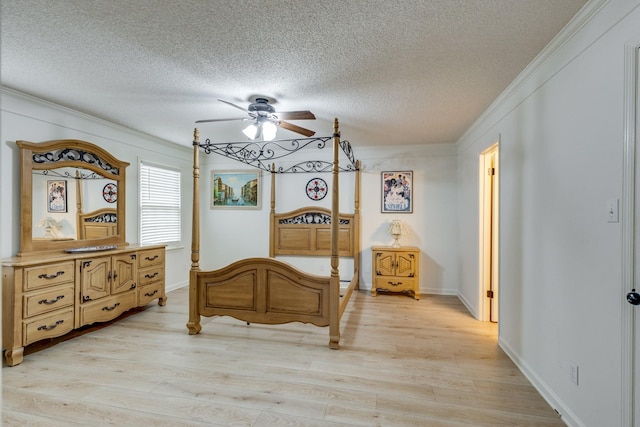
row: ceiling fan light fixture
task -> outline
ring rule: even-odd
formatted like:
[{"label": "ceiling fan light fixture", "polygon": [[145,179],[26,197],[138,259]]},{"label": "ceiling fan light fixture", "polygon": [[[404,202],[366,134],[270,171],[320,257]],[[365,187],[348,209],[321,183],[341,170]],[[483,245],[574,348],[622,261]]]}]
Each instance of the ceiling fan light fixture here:
[{"label": "ceiling fan light fixture", "polygon": [[269,141],[273,140],[276,136],[277,131],[277,127],[273,122],[267,121],[262,124],[263,138],[264,140]]},{"label": "ceiling fan light fixture", "polygon": [[258,132],[259,128],[257,124],[251,124],[244,129],[243,132],[249,139],[254,140],[258,136]]}]

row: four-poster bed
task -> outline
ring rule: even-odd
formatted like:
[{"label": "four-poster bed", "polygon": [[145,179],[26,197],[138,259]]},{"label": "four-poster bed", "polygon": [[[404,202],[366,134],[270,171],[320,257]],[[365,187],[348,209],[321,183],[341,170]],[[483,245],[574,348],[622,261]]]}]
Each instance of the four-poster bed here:
[{"label": "four-poster bed", "polygon": [[[340,321],[353,291],[359,287],[360,249],[360,217],[359,208],[360,186],[360,162],[355,160],[349,141],[341,141],[337,118],[335,119],[333,137],[325,137],[274,141],[263,143],[212,143],[208,140],[200,144],[198,129],[194,131],[194,162],[192,262],[190,275],[188,331],[191,335],[201,332],[200,316],[230,316],[251,323],[277,324],[293,322],[310,323],[321,327],[329,326],[329,348],[339,349],[340,333]],[[201,271],[199,266],[200,254],[200,221],[199,154],[201,150],[205,153],[216,153],[271,173],[271,193],[269,235],[269,257],[244,259],[214,271]],[[305,207],[289,212],[275,213],[275,175],[297,172],[325,172],[332,171],[331,208]],[[283,261],[274,258],[279,255],[321,256],[330,258],[330,276],[326,277],[303,272]],[[289,167],[278,166],[271,162],[308,147],[320,149],[333,145],[333,161],[314,160],[301,162]],[[338,174],[342,172],[355,172],[354,213],[339,213],[339,183]],[[345,289],[340,289],[339,256],[353,258],[353,276]],[[344,153],[348,164],[342,168],[339,161],[340,152]]]}]

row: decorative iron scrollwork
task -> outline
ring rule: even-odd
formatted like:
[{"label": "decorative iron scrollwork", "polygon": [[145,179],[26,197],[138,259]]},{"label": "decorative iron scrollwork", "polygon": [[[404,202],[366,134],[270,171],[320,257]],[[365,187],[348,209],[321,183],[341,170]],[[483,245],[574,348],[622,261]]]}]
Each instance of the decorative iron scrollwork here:
[{"label": "decorative iron scrollwork", "polygon": [[34,153],[32,157],[34,163],[44,164],[47,163],[54,163],[64,161],[77,161],[98,166],[101,169],[114,175],[119,175],[119,168],[113,166],[98,156],[94,153],[75,148],[63,148],[57,150],[41,153]]},{"label": "decorative iron scrollwork", "polygon": [[[288,218],[282,219],[279,220],[279,224],[331,224],[331,216],[324,213],[318,212],[310,212],[307,213]],[[351,221],[348,219],[340,219],[339,222],[340,225],[348,225]]]},{"label": "decorative iron scrollwork", "polygon": [[[264,141],[213,143],[210,139],[206,139],[204,143],[198,145],[208,154],[214,153],[272,173],[320,172],[331,171],[332,163],[327,161],[320,160],[306,161],[287,167],[272,168],[272,161],[285,157],[302,149],[307,148],[323,149],[327,147],[327,143],[333,137],[315,137],[311,138],[300,138],[284,140]],[[340,171],[356,171],[356,167],[353,153],[349,141],[341,141],[340,146],[351,164],[344,166],[339,166]]]}]

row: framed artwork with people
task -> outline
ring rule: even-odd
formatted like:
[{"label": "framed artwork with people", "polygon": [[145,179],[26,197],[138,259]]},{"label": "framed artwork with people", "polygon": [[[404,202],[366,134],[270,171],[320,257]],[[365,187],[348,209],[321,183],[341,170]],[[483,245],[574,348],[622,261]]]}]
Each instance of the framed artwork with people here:
[{"label": "framed artwork with people", "polygon": [[47,211],[53,213],[67,213],[67,180],[47,180]]},{"label": "framed artwork with people", "polygon": [[382,213],[413,213],[413,171],[383,171],[381,174],[381,209]]}]

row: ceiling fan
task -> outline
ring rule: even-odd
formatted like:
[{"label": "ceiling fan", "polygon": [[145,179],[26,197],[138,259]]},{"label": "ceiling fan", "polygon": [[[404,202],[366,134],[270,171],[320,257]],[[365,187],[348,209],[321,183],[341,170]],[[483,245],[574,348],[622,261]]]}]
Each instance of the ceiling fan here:
[{"label": "ceiling fan", "polygon": [[251,103],[246,109],[233,103],[219,99],[217,100],[247,113],[249,117],[231,118],[198,120],[196,123],[227,121],[233,121],[238,120],[242,121],[253,120],[254,122],[242,131],[251,139],[258,139],[271,140],[275,138],[276,131],[278,126],[296,133],[309,137],[313,136],[315,132],[288,122],[283,120],[310,120],[315,119],[315,115],[309,111],[299,111],[277,112],[272,104],[277,101],[263,96],[256,96],[249,99]]}]

